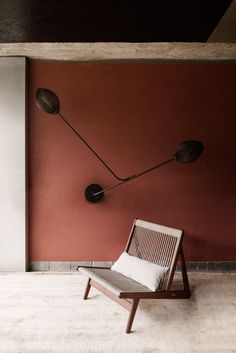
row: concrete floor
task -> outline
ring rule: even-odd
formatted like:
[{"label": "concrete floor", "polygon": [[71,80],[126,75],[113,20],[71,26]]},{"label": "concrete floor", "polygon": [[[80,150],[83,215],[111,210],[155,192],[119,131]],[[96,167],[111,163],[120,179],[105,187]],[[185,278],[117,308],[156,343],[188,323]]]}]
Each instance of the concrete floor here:
[{"label": "concrete floor", "polygon": [[[189,277],[192,294],[191,299],[179,300],[141,300],[134,322],[133,331],[130,335],[125,334],[125,326],[128,312],[95,290],[91,290],[89,300],[83,302],[82,297],[86,280],[84,276],[75,272],[69,273],[43,272],[32,272],[30,273],[0,273],[0,353],[111,353],[212,353],[236,353],[236,274],[190,273]],[[180,275],[177,274],[177,283]]]}]

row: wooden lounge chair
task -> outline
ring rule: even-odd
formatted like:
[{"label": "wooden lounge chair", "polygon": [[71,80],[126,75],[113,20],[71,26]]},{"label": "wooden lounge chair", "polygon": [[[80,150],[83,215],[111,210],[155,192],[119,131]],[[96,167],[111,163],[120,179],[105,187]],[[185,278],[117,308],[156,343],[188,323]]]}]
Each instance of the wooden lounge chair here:
[{"label": "wooden lounge chair", "polygon": [[[140,299],[181,299],[190,297],[190,291],[182,244],[183,236],[184,231],[136,219],[131,230],[130,236],[125,250],[128,254],[168,268],[169,269],[162,279],[157,291],[153,291],[125,276],[108,268],[94,267],[79,267],[78,270],[88,276],[88,280],[83,299],[87,299],[91,286],[95,288],[116,302],[129,311],[129,316],[126,328],[126,333],[130,333],[134,318]],[[183,289],[177,290],[171,289],[174,275],[178,260],[181,266],[182,273]]]}]

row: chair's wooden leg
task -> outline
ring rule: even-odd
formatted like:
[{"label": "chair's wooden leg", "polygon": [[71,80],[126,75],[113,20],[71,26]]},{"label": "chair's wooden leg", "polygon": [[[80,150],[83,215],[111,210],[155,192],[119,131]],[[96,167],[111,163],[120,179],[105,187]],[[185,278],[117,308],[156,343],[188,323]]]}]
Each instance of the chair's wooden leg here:
[{"label": "chair's wooden leg", "polygon": [[133,299],[133,300],[130,311],[128,320],[126,328],[126,333],[130,333],[132,325],[136,312],[139,302],[139,299]]},{"label": "chair's wooden leg", "polygon": [[183,249],[182,246],[180,252],[181,264],[182,274],[184,289],[185,294],[185,298],[190,298],[191,294],[189,284],[187,272],[186,267],[184,255]]},{"label": "chair's wooden leg", "polygon": [[87,282],[87,283],[84,294],[83,299],[86,300],[88,296],[91,286],[90,281],[91,283],[91,278],[89,278]]}]

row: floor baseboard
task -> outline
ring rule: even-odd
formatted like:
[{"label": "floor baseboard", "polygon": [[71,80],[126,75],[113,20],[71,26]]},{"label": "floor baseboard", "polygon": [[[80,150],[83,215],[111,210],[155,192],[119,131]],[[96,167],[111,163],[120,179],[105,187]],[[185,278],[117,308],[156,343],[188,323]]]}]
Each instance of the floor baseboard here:
[{"label": "floor baseboard", "polygon": [[[62,271],[62,272],[66,271],[70,272],[71,271],[76,271],[78,266],[90,266],[94,267],[98,266],[105,267],[110,267],[114,262],[106,261],[84,261],[80,262],[72,261],[31,261],[28,267],[28,271]],[[236,272],[236,261],[190,261],[186,263],[188,272],[221,272],[223,273],[228,272],[233,273],[231,272]]]}]

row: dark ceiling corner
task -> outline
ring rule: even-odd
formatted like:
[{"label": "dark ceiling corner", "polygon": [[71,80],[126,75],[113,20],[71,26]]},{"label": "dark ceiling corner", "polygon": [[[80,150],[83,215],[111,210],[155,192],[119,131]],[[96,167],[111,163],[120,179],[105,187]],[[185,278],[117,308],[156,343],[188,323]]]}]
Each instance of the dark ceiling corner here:
[{"label": "dark ceiling corner", "polygon": [[0,43],[30,42],[206,42],[212,32],[230,4],[232,0],[209,0],[169,1],[107,0],[96,1],[91,0],[0,0]]}]

